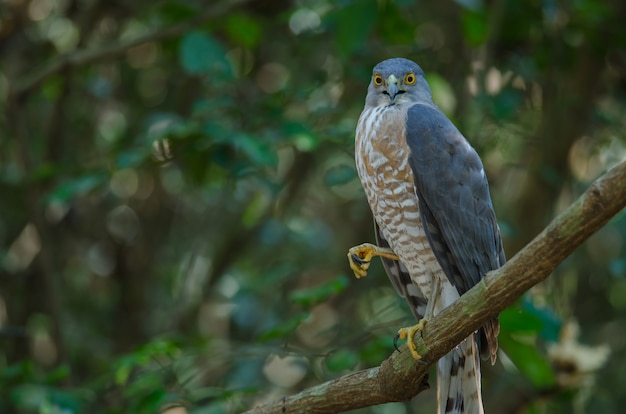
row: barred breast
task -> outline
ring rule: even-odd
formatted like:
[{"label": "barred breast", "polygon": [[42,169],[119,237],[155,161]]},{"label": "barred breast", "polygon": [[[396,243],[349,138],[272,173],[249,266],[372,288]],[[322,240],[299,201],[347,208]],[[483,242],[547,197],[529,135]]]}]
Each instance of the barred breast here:
[{"label": "barred breast", "polygon": [[406,109],[407,105],[396,105],[366,108],[360,116],[356,131],[355,154],[357,170],[373,215],[385,238],[408,270],[412,280],[419,288],[426,298],[430,297],[431,284],[434,277],[440,277],[444,283],[448,282],[431,249],[420,218],[418,199],[415,193],[413,175],[409,162],[409,151],[405,140]]}]

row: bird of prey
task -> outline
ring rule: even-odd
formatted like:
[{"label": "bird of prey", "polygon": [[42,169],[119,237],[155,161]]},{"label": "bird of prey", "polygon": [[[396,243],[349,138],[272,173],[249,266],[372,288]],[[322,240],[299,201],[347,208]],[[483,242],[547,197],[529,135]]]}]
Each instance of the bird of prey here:
[{"label": "bird of prey", "polygon": [[[351,248],[348,254],[350,265],[357,278],[365,276],[373,256],[381,256],[387,275],[398,293],[405,298],[419,323],[412,327],[399,329],[399,339],[407,338],[407,344],[414,358],[421,359],[413,340],[414,334],[423,329],[427,320],[451,304],[482,279],[487,272],[501,267],[505,262],[502,240],[491,200],[487,179],[480,158],[461,133],[433,102],[429,86],[420,67],[412,61],[400,57],[381,62],[374,67],[365,102],[356,130],[355,157],[358,173],[374,218],[377,245],[367,243]],[[499,324],[496,317],[437,362],[438,413],[482,413],[480,354],[495,364]]]}]

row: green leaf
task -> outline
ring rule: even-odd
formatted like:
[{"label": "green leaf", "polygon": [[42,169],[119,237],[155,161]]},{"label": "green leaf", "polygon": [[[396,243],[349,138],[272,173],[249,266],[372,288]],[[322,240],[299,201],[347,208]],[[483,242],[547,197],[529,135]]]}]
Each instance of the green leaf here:
[{"label": "green leaf", "polygon": [[453,115],[456,104],[456,99],[453,88],[448,81],[439,75],[434,73],[428,73],[426,77],[431,89],[434,102],[440,107],[443,112],[450,116]]},{"label": "green leaf", "polygon": [[243,14],[231,14],[226,21],[226,31],[231,39],[242,46],[251,48],[258,44],[261,38],[261,28],[257,21]]},{"label": "green leaf", "polygon": [[276,339],[281,339],[286,337],[293,333],[302,322],[311,315],[307,312],[301,312],[292,317],[285,321],[271,328],[260,335],[259,338],[260,341],[270,341]]},{"label": "green leaf", "polygon": [[199,12],[198,7],[193,7],[192,8],[192,4],[195,6],[195,3],[188,4],[186,2],[175,1],[167,1],[163,3],[157,3],[160,11],[160,14],[164,20],[171,24],[179,22],[183,20],[190,19]]},{"label": "green leaf", "polygon": [[246,134],[240,134],[235,137],[235,143],[236,147],[246,154],[247,157],[255,164],[262,166],[275,166],[277,163],[277,158],[275,152],[266,143],[259,139]]},{"label": "green leaf", "polygon": [[318,136],[312,132],[308,126],[302,123],[289,121],[284,123],[282,127],[284,135],[288,136],[298,150],[304,152],[308,152],[317,148],[320,144],[320,140]]},{"label": "green leaf", "polygon": [[43,386],[34,384],[22,384],[14,387],[10,390],[10,398],[13,404],[19,409],[26,409],[35,410],[40,407],[48,401],[48,395],[47,388]]},{"label": "green leaf", "polygon": [[336,35],[336,43],[341,54],[345,57],[349,56],[360,46],[367,44],[366,40],[373,28],[376,22],[377,12],[377,3],[373,0],[362,0],[354,3],[342,9],[333,16],[334,20]]},{"label": "green leaf", "polygon": [[132,381],[128,382],[124,389],[124,394],[129,397],[140,397],[148,395],[153,391],[158,392],[160,387],[162,387],[162,379],[160,374],[148,371],[143,371],[132,378]]},{"label": "green leaf", "polygon": [[54,163],[43,163],[37,166],[36,166],[32,175],[33,178],[38,181],[42,181],[50,179],[55,177],[55,175],[59,173],[58,165]]},{"label": "green leaf", "polygon": [[70,377],[70,367],[67,365],[61,365],[46,375],[45,382],[50,384],[54,384],[59,382]]},{"label": "green leaf", "polygon": [[132,364],[124,361],[124,363],[121,363],[115,371],[115,383],[118,385],[125,385],[129,378],[132,370]]},{"label": "green leaf", "polygon": [[80,195],[86,194],[107,181],[107,176],[101,172],[95,172],[93,173],[89,173],[75,179],[65,180],[58,184],[56,188],[49,193],[47,197],[47,201],[59,201],[63,202],[68,201]]},{"label": "green leaf", "polygon": [[506,308],[506,309],[500,313],[499,317],[500,324],[502,328],[512,332],[527,332],[538,333],[542,328],[542,321],[535,315],[522,309],[517,306]]},{"label": "green leaf", "polygon": [[558,341],[562,325],[562,321],[552,308],[545,306],[540,307],[536,306],[534,302],[531,301],[529,296],[525,295],[522,299],[522,308],[528,315],[533,315],[541,322],[541,328],[538,335],[544,340],[554,342]]},{"label": "green leaf", "polygon": [[327,368],[332,372],[338,372],[346,370],[350,370],[354,368],[357,364],[359,360],[357,353],[349,349],[343,348],[329,355],[325,360]]},{"label": "green leaf", "polygon": [[312,288],[297,290],[291,293],[290,298],[293,302],[305,307],[309,307],[317,303],[325,301],[332,295],[342,292],[347,287],[349,282],[347,276],[343,275],[338,278]]},{"label": "green leaf", "polygon": [[353,180],[357,177],[357,173],[355,168],[348,165],[344,164],[332,167],[326,171],[324,178],[325,184],[330,187],[345,184]]},{"label": "green leaf", "polygon": [[506,87],[500,91],[497,95],[493,96],[490,101],[491,107],[491,112],[495,119],[506,120],[513,118],[520,108],[524,99],[522,92],[519,91],[510,87]]},{"label": "green leaf", "polygon": [[0,372],[0,379],[4,382],[25,382],[30,379],[34,376],[35,369],[33,361],[28,360],[24,360],[4,367]]},{"label": "green leaf", "polygon": [[47,99],[51,101],[55,101],[59,96],[62,90],[63,86],[63,82],[61,77],[57,76],[52,76],[42,83],[42,95]]},{"label": "green leaf", "polygon": [[204,400],[217,399],[222,397],[228,394],[228,391],[223,388],[215,386],[207,386],[205,387],[192,388],[187,391],[189,396],[189,400],[193,401]]},{"label": "green leaf", "polygon": [[534,339],[530,338],[530,341],[524,341],[505,332],[502,332],[498,339],[503,350],[519,370],[538,388],[550,388],[555,382],[555,375],[550,365],[546,359],[535,346]]},{"label": "green leaf", "polygon": [[269,198],[266,193],[262,191],[258,191],[249,203],[243,214],[241,221],[243,225],[247,228],[251,228],[257,225],[264,216],[269,202]]},{"label": "green leaf", "polygon": [[183,38],[180,46],[179,57],[182,66],[185,71],[192,75],[218,74],[228,78],[232,77],[232,71],[229,63],[226,57],[226,52],[224,48],[221,44],[205,33],[195,31],[188,34]]},{"label": "green leaf", "polygon": [[125,151],[119,154],[117,158],[117,167],[121,169],[137,167],[147,159],[150,155],[147,151],[143,150],[132,149],[132,150]]},{"label": "green leaf", "polygon": [[171,342],[159,339],[149,343],[139,348],[135,351],[119,358],[115,365],[114,370],[115,383],[119,385],[126,385],[130,379],[130,375],[135,368],[142,368],[161,357],[174,358],[179,351],[179,348]]},{"label": "green leaf", "polygon": [[132,398],[134,408],[132,412],[143,413],[154,413],[159,412],[165,401],[167,396],[163,385],[158,377],[155,377],[151,383],[144,384],[141,395],[137,398]]},{"label": "green leaf", "polygon": [[319,145],[319,140],[316,135],[304,133],[299,134],[294,134],[291,138],[295,146],[299,151],[304,152],[309,152],[315,150]]},{"label": "green leaf", "polygon": [[474,11],[466,10],[462,18],[463,31],[466,42],[471,46],[476,47],[482,45],[487,40],[488,34],[488,26],[487,17],[484,11]]},{"label": "green leaf", "polygon": [[359,349],[359,356],[362,361],[372,366],[379,365],[382,360],[386,359],[393,350],[393,335],[377,337],[370,339]]},{"label": "green leaf", "polygon": [[67,413],[76,413],[81,412],[80,407],[85,398],[85,390],[67,390],[56,388],[51,388],[48,390],[49,400],[54,408],[51,412],[56,413],[60,412]]}]

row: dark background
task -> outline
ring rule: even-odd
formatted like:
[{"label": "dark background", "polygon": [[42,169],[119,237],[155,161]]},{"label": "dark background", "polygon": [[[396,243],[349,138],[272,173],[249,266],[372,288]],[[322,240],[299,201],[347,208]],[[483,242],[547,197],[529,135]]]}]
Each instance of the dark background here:
[{"label": "dark background", "polygon": [[[467,137],[483,158],[508,257],[512,256],[610,166],[626,158],[626,2],[621,0],[505,1],[330,1],[326,0],[210,2],[193,1],[9,0],[0,3],[0,398],[0,413],[153,413],[169,402],[184,402],[193,413],[234,413],[361,368],[377,365],[391,353],[394,331],[413,322],[377,262],[365,280],[354,280],[346,262],[347,248],[373,239],[371,216],[353,166],[354,126],[362,108],[373,64],[398,55],[417,61],[425,71],[437,103]],[[483,368],[484,400],[489,413],[618,413],[626,403],[626,256],[625,252],[626,218],[621,213],[573,254],[549,278],[502,315],[501,352],[497,366]],[[366,413],[434,412],[435,388],[406,404],[392,404],[360,411]]]}]

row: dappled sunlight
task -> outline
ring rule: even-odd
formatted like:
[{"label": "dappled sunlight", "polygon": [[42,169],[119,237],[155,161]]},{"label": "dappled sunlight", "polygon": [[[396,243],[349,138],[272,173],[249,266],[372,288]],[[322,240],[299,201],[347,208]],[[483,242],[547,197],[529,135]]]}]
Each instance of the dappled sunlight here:
[{"label": "dappled sunlight", "polygon": [[45,19],[49,17],[54,10],[56,5],[58,5],[57,1],[51,0],[34,0],[29,3],[28,8],[28,15],[31,20],[36,21],[40,21]]},{"label": "dappled sunlight", "polygon": [[119,110],[115,108],[106,108],[100,113],[98,129],[99,136],[103,138],[104,143],[108,145],[112,144],[124,134],[127,126],[127,120],[125,115]]},{"label": "dappled sunlight", "polygon": [[139,188],[139,178],[138,173],[133,169],[129,168],[127,169],[122,169],[113,173],[110,182],[110,191],[116,196],[121,199],[126,199],[135,196]]},{"label": "dappled sunlight", "polygon": [[139,219],[134,209],[126,205],[120,205],[112,210],[107,216],[106,221],[108,231],[111,236],[119,242],[127,244],[132,244],[137,238],[141,230]]},{"label": "dappled sunlight", "polygon": [[117,264],[113,244],[103,241],[102,242],[98,242],[89,247],[84,258],[88,268],[91,272],[99,276],[110,276],[114,270]]},{"label": "dappled sunlight", "polygon": [[583,182],[587,182],[598,176],[605,167],[605,166],[600,163],[599,155],[597,152],[594,154],[597,148],[595,142],[588,137],[582,137],[573,144],[570,150],[568,159],[570,168],[575,177]]},{"label": "dappled sunlight", "polygon": [[31,223],[28,223],[23,229],[12,243],[6,252],[3,262],[5,269],[12,273],[14,273],[26,269],[32,262],[41,249],[41,243],[40,238],[35,226]]},{"label": "dappled sunlight", "polygon": [[312,31],[318,28],[321,23],[321,19],[318,13],[313,10],[306,8],[299,8],[290,16],[289,21],[289,27],[292,32],[297,35],[308,31]]},{"label": "dappled sunlight", "polygon": [[263,373],[268,380],[275,385],[284,388],[288,388],[293,387],[299,383],[305,376],[308,370],[308,361],[306,358],[296,355],[279,356],[275,354],[271,354],[267,358],[263,367]]}]

